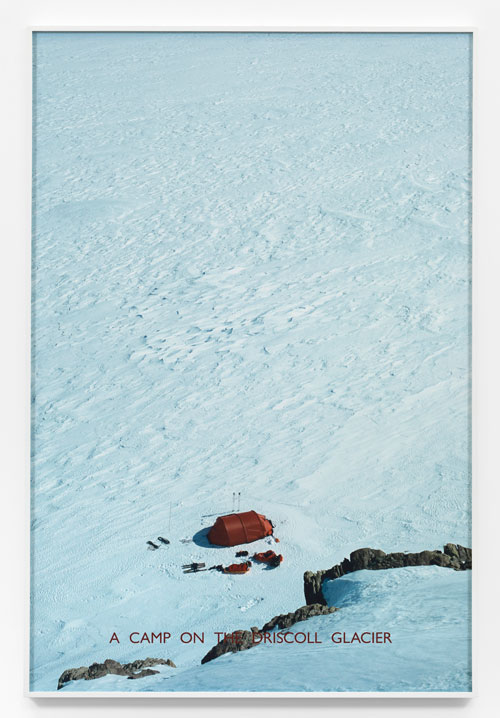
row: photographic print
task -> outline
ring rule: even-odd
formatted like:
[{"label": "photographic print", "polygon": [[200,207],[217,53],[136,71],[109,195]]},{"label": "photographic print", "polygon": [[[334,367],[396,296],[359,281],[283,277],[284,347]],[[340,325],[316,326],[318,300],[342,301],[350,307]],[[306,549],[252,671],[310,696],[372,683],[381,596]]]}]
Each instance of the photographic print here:
[{"label": "photographic print", "polygon": [[165,695],[468,694],[471,690],[471,272],[472,32],[307,32],[37,31],[33,33],[32,404],[30,692],[45,695]]}]

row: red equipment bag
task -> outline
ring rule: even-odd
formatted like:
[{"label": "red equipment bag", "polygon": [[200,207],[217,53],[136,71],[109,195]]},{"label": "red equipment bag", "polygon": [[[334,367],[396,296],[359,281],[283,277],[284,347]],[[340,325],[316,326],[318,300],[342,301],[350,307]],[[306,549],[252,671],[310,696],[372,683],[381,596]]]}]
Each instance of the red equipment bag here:
[{"label": "red equipment bag", "polygon": [[269,551],[254,554],[252,558],[257,561],[277,566],[283,561],[283,555],[277,555],[273,550],[267,550]]},{"label": "red equipment bag", "polygon": [[235,563],[223,568],[222,571],[229,574],[242,574],[246,573],[250,570],[251,566],[251,562],[247,562],[243,563]]}]

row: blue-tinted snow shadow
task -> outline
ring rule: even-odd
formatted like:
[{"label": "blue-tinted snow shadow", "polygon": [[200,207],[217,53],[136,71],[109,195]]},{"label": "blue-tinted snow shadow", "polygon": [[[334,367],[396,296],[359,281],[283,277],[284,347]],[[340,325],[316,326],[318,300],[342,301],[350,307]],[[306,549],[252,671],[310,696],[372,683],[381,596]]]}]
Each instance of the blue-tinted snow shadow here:
[{"label": "blue-tinted snow shadow", "polygon": [[218,549],[226,548],[228,547],[220,546],[211,543],[208,538],[208,533],[211,527],[202,529],[195,533],[192,539],[194,543],[198,546],[205,548]]},{"label": "blue-tinted snow shadow", "polygon": [[363,586],[360,582],[344,577],[340,577],[335,579],[327,580],[324,583],[322,589],[328,605],[339,607],[352,605],[358,603],[361,599],[363,591]]}]

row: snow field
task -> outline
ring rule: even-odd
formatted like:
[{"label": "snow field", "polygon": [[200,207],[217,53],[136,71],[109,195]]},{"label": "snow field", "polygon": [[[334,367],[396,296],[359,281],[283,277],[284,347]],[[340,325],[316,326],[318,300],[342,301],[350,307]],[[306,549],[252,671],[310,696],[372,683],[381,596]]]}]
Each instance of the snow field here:
[{"label": "snow field", "polygon": [[[128,660],[145,657],[144,646],[108,644],[112,632],[247,629],[303,604],[302,572],[330,567],[360,546],[406,551],[439,548],[448,541],[470,545],[470,41],[468,35],[341,35],[41,33],[36,37],[33,279],[32,690],[54,690],[63,669],[109,658]],[[231,563],[236,550],[207,548],[189,540],[231,507],[232,491],[242,492],[241,510],[265,512],[276,524],[285,564],[274,572],[255,567],[248,576],[230,577],[211,572],[184,577],[179,566],[187,562]],[[191,690],[195,680],[214,691],[261,655],[258,649],[195,670],[207,646],[174,646],[161,653],[181,666],[174,690]],[[447,666],[442,685],[465,686],[467,673]],[[165,690],[157,680],[127,681],[130,690]],[[331,686],[364,685],[354,667]],[[408,671],[395,674],[379,685],[408,686]],[[149,553],[145,541],[167,536],[171,545]],[[248,547],[257,552],[274,546],[263,540]],[[428,685],[419,672],[414,684]]]}]

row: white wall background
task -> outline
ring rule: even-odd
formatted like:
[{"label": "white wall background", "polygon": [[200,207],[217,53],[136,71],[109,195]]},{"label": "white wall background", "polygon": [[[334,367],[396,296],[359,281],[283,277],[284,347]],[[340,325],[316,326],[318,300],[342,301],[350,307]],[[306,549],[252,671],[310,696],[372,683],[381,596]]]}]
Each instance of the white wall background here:
[{"label": "white wall background", "polygon": [[[337,716],[354,716],[362,713],[396,716],[408,712],[414,717],[434,711],[439,715],[485,716],[497,714],[500,628],[498,605],[500,567],[495,567],[495,547],[499,513],[500,351],[498,311],[500,306],[500,247],[498,226],[500,150],[499,132],[500,4],[495,0],[185,0],[0,0],[0,62],[2,106],[0,110],[0,254],[0,363],[0,475],[2,479],[2,553],[0,701],[6,716],[22,716],[36,713],[63,718],[70,714],[99,716],[121,712],[128,716],[148,712],[168,711],[170,715],[187,715],[202,710],[205,717],[236,710],[247,715],[261,709],[272,710],[274,715],[297,714],[307,711],[336,711]],[[36,701],[23,696],[26,669],[28,570],[29,391],[30,107],[30,26],[190,26],[401,27],[476,27],[475,198],[474,225],[474,313],[475,565],[475,698],[467,701],[430,699],[339,699],[297,700],[175,699],[48,699]]]}]

